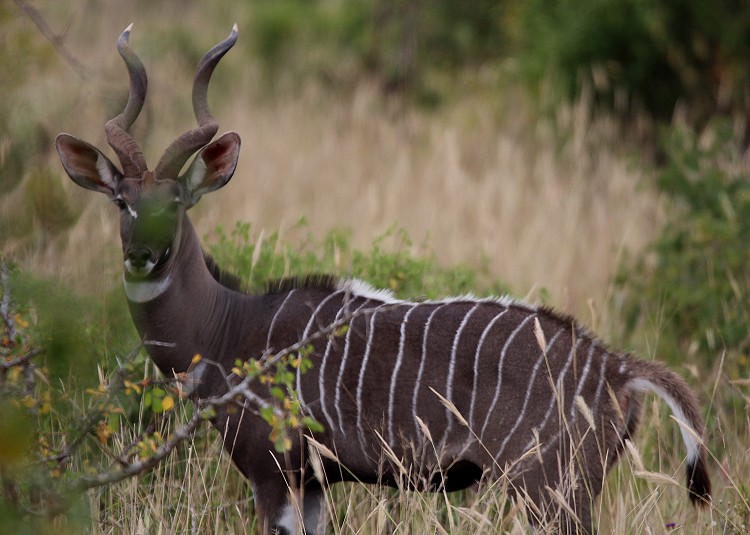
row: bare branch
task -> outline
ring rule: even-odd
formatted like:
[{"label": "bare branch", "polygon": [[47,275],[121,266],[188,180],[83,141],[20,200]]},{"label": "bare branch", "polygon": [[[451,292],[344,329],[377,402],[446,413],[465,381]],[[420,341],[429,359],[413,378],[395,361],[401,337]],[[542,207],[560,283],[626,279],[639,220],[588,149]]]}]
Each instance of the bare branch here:
[{"label": "bare branch", "polygon": [[[178,428],[154,451],[153,455],[122,465],[122,456],[117,460],[121,462],[120,468],[81,477],[75,484],[76,488],[81,491],[118,482],[145,472],[155,467],[165,458],[182,442],[190,438],[201,423],[211,419],[217,409],[238,403],[238,399],[243,400],[239,404],[243,410],[249,410],[253,407],[262,409],[270,407],[279,415],[283,414],[281,410],[254,392],[249,388],[256,377],[246,376],[239,383],[230,384],[226,393],[222,395],[195,401],[197,408],[188,422]],[[261,371],[265,371],[285,357],[298,352],[315,340],[334,333],[360,315],[367,313],[371,309],[360,309],[321,329],[302,340],[273,355],[267,354],[260,359],[263,364]],[[230,375],[227,380],[232,380]]]},{"label": "bare branch", "polygon": [[139,344],[125,357],[124,362],[120,364],[113,374],[105,393],[103,400],[100,399],[95,409],[84,418],[80,422],[76,431],[70,434],[76,437],[69,443],[58,453],[43,460],[47,461],[56,461],[59,466],[63,465],[78,448],[92,431],[105,412],[105,408],[110,400],[114,398],[118,393],[124,389],[124,380],[128,372],[128,366],[136,357],[142,346]]},{"label": "bare branch", "polygon": [[6,361],[4,360],[0,361],[0,369],[7,370],[16,366],[28,364],[31,359],[36,356],[44,352],[44,350],[39,348],[33,348],[24,354],[11,360]]},{"label": "bare branch", "polygon": [[65,45],[60,35],[54,33],[38,10],[23,0],[15,0],[15,2],[23,13],[33,22],[44,36],[53,46],[59,55],[63,57],[72,68],[81,78],[86,79],[89,77],[88,69],[71,53]]},{"label": "bare branch", "polygon": [[149,470],[157,465],[183,441],[189,438],[206,417],[206,409],[199,411],[195,411],[188,423],[174,431],[162,445],[158,447],[153,456],[129,463],[120,470],[114,470],[81,477],[74,487],[83,492],[88,489],[110,484],[129,478]]},{"label": "bare branch", "polygon": [[4,260],[0,260],[0,287],[2,290],[2,300],[0,303],[0,316],[7,330],[10,341],[14,341],[16,337],[17,333],[13,316],[10,310],[9,272],[9,268]]}]

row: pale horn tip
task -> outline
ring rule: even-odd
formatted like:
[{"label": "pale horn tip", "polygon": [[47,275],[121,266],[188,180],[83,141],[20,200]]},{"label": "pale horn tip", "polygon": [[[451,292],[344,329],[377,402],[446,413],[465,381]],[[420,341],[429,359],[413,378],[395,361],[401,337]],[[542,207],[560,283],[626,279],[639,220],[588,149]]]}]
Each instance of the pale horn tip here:
[{"label": "pale horn tip", "polygon": [[129,42],[130,33],[133,26],[132,21],[125,29],[118,38],[117,42],[118,50],[122,50],[122,47],[128,46]]}]

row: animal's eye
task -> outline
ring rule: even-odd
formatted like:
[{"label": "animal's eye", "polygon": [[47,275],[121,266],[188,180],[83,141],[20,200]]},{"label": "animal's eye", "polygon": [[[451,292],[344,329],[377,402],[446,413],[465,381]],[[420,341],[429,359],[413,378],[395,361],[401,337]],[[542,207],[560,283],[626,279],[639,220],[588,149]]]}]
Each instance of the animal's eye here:
[{"label": "animal's eye", "polygon": [[121,198],[117,197],[113,199],[113,203],[122,211],[127,210],[128,207],[126,202]]}]

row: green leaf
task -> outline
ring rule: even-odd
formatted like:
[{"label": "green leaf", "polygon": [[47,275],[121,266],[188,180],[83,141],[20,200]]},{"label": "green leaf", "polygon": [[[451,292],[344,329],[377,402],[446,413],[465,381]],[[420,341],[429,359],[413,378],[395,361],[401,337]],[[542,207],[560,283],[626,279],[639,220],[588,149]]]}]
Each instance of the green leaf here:
[{"label": "green leaf", "polygon": [[109,430],[113,433],[117,432],[119,430],[120,420],[120,415],[117,413],[113,413],[108,416],[107,422],[107,426]]},{"label": "green leaf", "polygon": [[317,432],[322,433],[325,429],[323,425],[319,422],[313,418],[306,415],[302,420],[304,426],[305,426],[313,432]]}]

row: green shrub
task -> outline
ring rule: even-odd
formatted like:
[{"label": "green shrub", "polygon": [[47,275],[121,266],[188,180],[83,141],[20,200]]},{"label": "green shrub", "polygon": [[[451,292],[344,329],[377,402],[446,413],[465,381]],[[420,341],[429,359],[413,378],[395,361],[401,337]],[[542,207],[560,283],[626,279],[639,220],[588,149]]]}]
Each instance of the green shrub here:
[{"label": "green shrub", "polygon": [[[39,221],[44,230],[53,234],[70,227],[76,219],[68,208],[64,191],[49,179],[58,173],[50,169],[46,158],[52,147],[51,136],[47,129],[50,111],[46,104],[33,99],[37,92],[29,90],[38,82],[35,76],[50,76],[59,60],[54,48],[23,14],[19,7],[10,3],[3,3],[0,7],[0,64],[4,73],[0,77],[0,173],[0,247],[8,238],[20,243],[31,243],[33,239],[34,221]],[[29,190],[12,198],[10,194],[17,193],[21,183],[30,179],[34,181]],[[51,214],[48,207],[62,201],[61,213]]]},{"label": "green shrub", "polygon": [[506,35],[503,29],[503,3],[496,0],[484,0],[473,2],[455,2],[448,0],[427,3],[414,0],[351,0],[345,2],[288,0],[255,2],[248,5],[248,24],[251,28],[251,42],[249,52],[258,56],[272,87],[281,76],[312,75],[332,84],[349,85],[363,74],[373,75],[387,91],[404,91],[419,94],[425,89],[429,72],[438,69],[455,72],[469,65],[479,65],[499,59],[506,50]]},{"label": "green shrub", "polygon": [[649,251],[621,273],[619,281],[626,297],[623,310],[630,333],[643,320],[660,324],[658,355],[677,364],[685,363],[688,355],[708,366],[719,360],[721,352],[726,349],[731,374],[746,373],[749,367],[747,355],[750,350],[750,201],[750,177],[742,169],[731,129],[724,125],[714,128],[709,139],[703,142],[694,134],[684,129],[674,129],[667,145],[668,163],[659,176],[658,185],[669,200],[668,222]]},{"label": "green shrub", "polygon": [[599,105],[622,112],[629,112],[641,108],[657,119],[670,120],[678,100],[684,104],[697,120],[703,121],[714,112],[748,108],[746,88],[750,79],[746,59],[750,53],[750,8],[733,0],[534,0],[526,4],[517,25],[521,65],[532,87],[538,87],[551,71],[563,92],[570,99],[576,98],[583,87],[590,86]]},{"label": "green shrub", "polygon": [[[248,284],[250,291],[262,291],[267,281],[289,276],[313,274],[329,274],[358,277],[379,288],[388,288],[401,297],[430,298],[467,293],[492,294],[496,295],[507,293],[507,285],[493,279],[487,271],[477,271],[465,266],[441,267],[431,250],[425,245],[416,248],[405,231],[393,228],[376,238],[369,250],[364,251],[351,247],[349,233],[341,231],[331,231],[321,239],[309,233],[301,244],[293,247],[281,241],[277,232],[265,237],[253,234],[249,223],[238,223],[229,234],[220,226],[207,239],[210,253],[220,266],[237,275]],[[305,231],[306,223],[302,219],[297,230]]]}]

